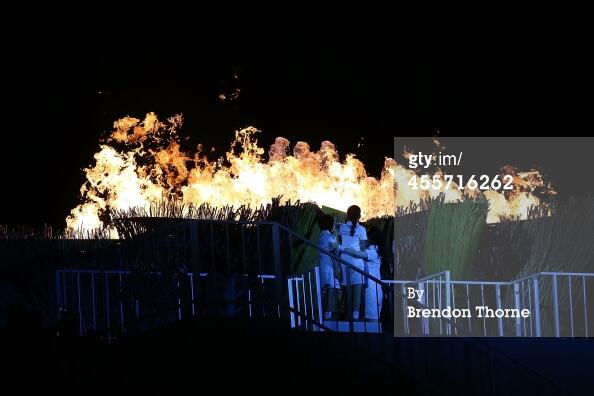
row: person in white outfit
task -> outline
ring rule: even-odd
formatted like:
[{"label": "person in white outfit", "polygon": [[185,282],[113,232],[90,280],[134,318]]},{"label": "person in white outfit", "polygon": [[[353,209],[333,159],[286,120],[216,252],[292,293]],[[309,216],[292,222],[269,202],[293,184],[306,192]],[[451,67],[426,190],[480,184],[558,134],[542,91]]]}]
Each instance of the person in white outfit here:
[{"label": "person in white outfit", "polygon": [[[361,251],[365,249],[367,237],[366,229],[359,222],[361,215],[361,210],[358,206],[354,205],[347,208],[347,222],[341,225],[339,229],[340,247],[341,251],[347,248],[357,251]],[[352,269],[347,270],[343,267],[343,279],[342,284],[347,286],[347,277],[350,279],[352,304],[352,314],[351,316],[353,320],[358,320],[361,303],[361,290],[363,282],[363,276],[358,272]],[[341,259],[364,272],[364,263],[363,259],[355,257],[351,255],[342,255]]]},{"label": "person in white outfit", "polygon": [[[339,248],[344,257],[348,255],[357,258],[364,259],[366,266],[365,271],[375,278],[381,281],[381,275],[380,271],[381,263],[381,259],[378,248],[382,237],[381,232],[376,228],[372,228],[368,233],[368,241],[366,249],[362,251],[349,248]],[[381,285],[374,281],[369,279],[365,289],[365,319],[371,321],[379,321],[382,306],[383,294]],[[335,243],[329,248],[339,247]]]},{"label": "person in white outfit", "polygon": [[[320,284],[322,288],[323,301],[324,305],[324,319],[327,320],[331,319],[332,313],[336,312],[337,298],[338,300],[337,292],[340,287],[340,283],[334,269],[333,260],[331,256],[324,253],[320,253],[320,259],[319,263],[320,273]],[[328,247],[332,244],[336,245],[336,239],[332,233],[334,226],[334,220],[333,216],[326,214],[321,214],[318,219],[318,224],[321,230],[318,242],[318,246],[322,249],[327,250],[334,250]],[[338,255],[336,251],[332,252]]]}]

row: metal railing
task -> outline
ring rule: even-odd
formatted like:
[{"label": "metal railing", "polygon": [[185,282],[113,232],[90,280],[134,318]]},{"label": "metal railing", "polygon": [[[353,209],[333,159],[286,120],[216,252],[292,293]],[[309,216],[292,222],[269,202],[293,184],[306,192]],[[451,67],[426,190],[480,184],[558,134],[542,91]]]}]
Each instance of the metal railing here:
[{"label": "metal railing", "polygon": [[[116,338],[122,335],[137,333],[160,324],[200,316],[246,316],[251,318],[273,316],[280,317],[280,312],[272,298],[262,298],[262,290],[275,280],[275,275],[263,274],[248,279],[248,274],[231,277],[213,279],[213,275],[208,273],[188,273],[172,278],[166,273],[160,272],[140,273],[128,270],[91,270],[64,269],[55,271],[58,311],[65,308],[76,317],[79,335],[95,332],[105,333],[106,338]],[[139,326],[143,318],[154,318],[154,323]],[[235,287],[239,284],[247,288]]]},{"label": "metal railing", "polygon": [[[78,330],[80,334],[107,328],[111,333],[120,334],[132,331],[124,326],[128,318],[135,319],[185,301],[198,301],[209,306],[210,311],[203,309],[199,314],[212,314],[215,310],[212,303],[218,301],[225,306],[217,311],[221,315],[231,314],[250,316],[256,315],[298,318],[300,326],[302,318],[307,318],[307,329],[317,322],[316,328],[325,328],[320,310],[312,310],[313,304],[287,304],[290,292],[296,291],[292,298],[298,298],[297,289],[288,287],[287,279],[305,279],[313,285],[306,290],[320,307],[322,290],[319,284],[319,275],[314,275],[320,254],[332,254],[280,224],[273,222],[263,222],[208,220],[187,220],[151,231],[129,240],[115,243],[109,251],[103,251],[94,262],[84,260],[79,268],[67,268],[56,271],[56,302],[58,309],[65,307],[78,316]],[[334,256],[345,268],[358,274],[373,288],[381,291],[384,285],[380,280]],[[345,298],[349,313],[352,298],[350,277],[347,277]],[[347,317],[347,331],[357,331],[361,324]],[[183,318],[185,313],[180,309],[177,315],[170,314],[172,320]],[[191,304],[192,315],[196,314],[197,304]],[[363,328],[367,331],[368,324],[363,323]],[[336,328],[345,324],[334,323]],[[90,264],[99,267],[89,269]]]},{"label": "metal railing", "polygon": [[594,315],[589,310],[589,303],[594,297],[594,274],[590,273],[556,272],[544,272],[524,277],[514,281],[515,293],[514,295],[518,305],[531,307],[535,313],[532,317],[534,321],[517,321],[515,328],[517,336],[525,335],[567,337],[589,337],[594,327]]},{"label": "metal railing", "polygon": [[[508,282],[452,281],[448,271],[415,280],[381,280],[351,265],[278,223],[268,222],[189,221],[113,247],[121,261],[110,263],[105,254],[98,269],[61,269],[56,272],[56,304],[77,314],[78,334],[98,332],[110,340],[126,334],[136,334],[159,324],[206,315],[241,315],[249,317],[275,317],[285,319],[295,328],[313,331],[392,332],[399,336],[435,335],[440,336],[507,336],[574,336],[587,335],[594,325],[588,311],[588,301],[592,298],[594,274],[568,273],[540,273]],[[324,319],[324,293],[317,265],[319,254],[328,254],[343,265],[345,270],[359,274],[368,286],[363,291],[362,320],[356,322],[349,314],[352,310],[351,276],[344,278],[344,311],[329,320]],[[505,393],[505,388],[498,389],[499,378],[521,371],[543,390],[563,391],[561,387],[496,350],[479,339],[457,339],[468,344],[468,355],[472,356],[471,364],[460,358],[458,364],[464,364],[463,373],[470,367],[489,377],[494,394]],[[479,303],[496,307],[529,308],[533,315],[528,319],[478,320],[474,318],[407,318],[408,307],[416,309],[470,308]],[[411,375],[419,379],[431,371],[431,359],[413,359],[437,353],[432,345],[421,351],[416,349],[404,359]],[[375,291],[375,306],[380,317],[378,321],[365,321],[366,290]],[[420,298],[407,299],[407,287],[425,291]],[[123,264],[136,264],[128,269],[112,269]],[[464,390],[467,385],[462,377],[459,389]]]},{"label": "metal railing", "polygon": [[[323,248],[279,224],[279,229],[286,233],[289,238],[291,249],[303,247],[315,252],[315,261],[311,262],[309,269],[288,276],[287,281],[288,298],[290,307],[315,316],[324,327],[339,332],[376,332],[391,331],[391,320],[381,320],[381,312],[386,311],[383,317],[392,315],[390,304],[391,299],[382,297],[389,294],[396,299],[405,299],[405,295],[399,290],[391,289],[386,282],[358,268],[327,249]],[[342,266],[342,278],[341,287],[334,297],[334,305],[338,307],[338,312],[334,312],[329,320],[324,317],[324,306],[329,303],[332,298],[326,297],[325,290],[320,279],[320,270],[317,264],[321,254],[327,255]],[[311,330],[319,330],[317,326],[291,318],[291,325],[296,328]],[[355,283],[362,285],[360,292],[360,307],[354,307],[356,290],[352,287]],[[358,319],[353,318],[352,312],[358,308],[360,315]],[[422,303],[410,303],[417,307],[425,307]],[[374,314],[370,315],[371,310]]]},{"label": "metal railing", "polygon": [[[421,335],[446,335],[539,337],[543,336],[562,337],[587,337],[591,334],[594,323],[594,315],[588,311],[589,303],[594,297],[594,273],[543,272],[507,282],[499,281],[452,281],[448,270],[444,272],[414,281],[395,280],[383,281],[405,293],[407,286],[423,292],[422,303],[433,309],[441,311],[447,307],[452,311],[457,310],[461,311],[461,317],[451,319],[457,325],[452,327],[438,319],[438,326],[430,326],[427,318],[423,318]],[[409,319],[407,315],[410,299],[402,300],[402,312],[394,316],[395,334],[418,335],[410,329]]]},{"label": "metal railing", "polygon": [[[90,261],[83,256],[80,268],[62,268],[55,272],[56,303],[58,310],[66,308],[77,316],[79,334],[107,329],[114,334],[124,334],[134,331],[124,325],[128,320],[150,315],[154,312],[189,301],[198,302],[191,304],[191,315],[228,315],[288,317],[286,279],[295,273],[301,263],[313,266],[317,261],[317,247],[280,224],[272,222],[229,221],[221,220],[186,220],[113,244],[112,248],[94,253],[98,260]],[[177,315],[171,314],[171,321],[189,316],[180,308]],[[294,310],[291,315],[307,318],[306,314]],[[315,322],[317,318],[310,318],[308,322]]]},{"label": "metal railing", "polygon": [[[382,325],[377,314],[381,312],[383,301],[382,297],[384,285],[371,279],[362,273],[363,282],[367,283],[367,287],[361,289],[361,294],[359,310],[361,317],[355,320],[349,313],[355,308],[352,303],[353,292],[350,288],[350,280],[345,280],[345,285],[341,290],[341,296],[337,293],[332,296],[328,293],[329,288],[325,288],[321,285],[320,270],[318,266],[311,270],[288,278],[287,282],[289,306],[297,312],[306,312],[309,317],[315,318],[328,329],[338,332],[370,332],[375,333],[382,332]],[[312,323],[300,319],[295,315],[290,315],[291,327],[315,331],[321,331],[320,327]],[[326,310],[327,305],[332,303],[332,297],[335,301],[333,305],[336,309],[332,311]],[[324,317],[325,312],[332,314],[329,318]],[[373,295],[377,298],[369,298]]]},{"label": "metal railing", "polygon": [[[337,331],[393,332],[397,336],[435,335],[506,336],[543,336],[572,337],[589,336],[594,326],[594,316],[588,311],[594,288],[594,274],[580,273],[543,272],[508,282],[450,280],[449,270],[417,280],[381,280],[354,266],[277,222],[262,222],[211,220],[186,220],[122,242],[111,244],[107,253],[97,255],[96,269],[61,269],[56,272],[56,302],[58,307],[65,307],[78,315],[79,333],[106,328],[119,333],[129,331],[122,327],[127,318],[139,317],[165,306],[188,306],[183,302],[192,301],[188,313],[181,309],[170,320],[176,320],[188,315],[206,314],[286,317],[294,327],[312,330],[327,328]],[[328,319],[323,315],[328,301],[317,266],[320,254],[326,254],[343,265],[342,293],[337,292],[333,296],[339,309]],[[470,310],[473,315],[455,318],[409,317],[410,310],[448,309]],[[474,311],[477,306],[499,309],[530,310],[529,317],[479,317]],[[357,301],[352,283],[352,275],[368,287],[361,288],[360,319],[353,319],[351,314]],[[422,292],[418,298],[407,298],[409,287]],[[90,263],[85,261],[80,267],[88,267]],[[376,311],[370,319],[367,311]]]},{"label": "metal railing", "polygon": [[309,330],[318,331],[322,330],[318,326],[301,318],[298,314],[300,312],[307,312],[319,322],[323,322],[322,297],[322,291],[320,287],[319,267],[316,266],[313,270],[310,270],[298,275],[288,278],[287,285],[290,314],[290,323],[292,328],[301,328]]}]

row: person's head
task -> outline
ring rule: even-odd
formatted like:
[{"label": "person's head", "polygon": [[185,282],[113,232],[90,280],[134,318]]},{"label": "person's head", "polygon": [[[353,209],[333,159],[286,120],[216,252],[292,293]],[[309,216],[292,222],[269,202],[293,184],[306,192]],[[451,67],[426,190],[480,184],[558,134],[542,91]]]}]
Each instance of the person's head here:
[{"label": "person's head", "polygon": [[352,222],[358,222],[361,216],[361,208],[356,205],[351,205],[347,210],[347,219],[351,221]]},{"label": "person's head", "polygon": [[355,231],[356,226],[361,216],[361,208],[356,205],[351,205],[347,210],[347,220],[351,221],[352,225],[351,226],[350,235],[353,236]]},{"label": "person's head", "polygon": [[332,231],[334,227],[334,217],[328,214],[321,214],[318,218],[318,224],[321,230],[325,230]]},{"label": "person's head", "polygon": [[380,246],[383,238],[383,236],[381,232],[377,227],[372,227],[367,233],[368,240],[367,245],[368,247],[373,245]]}]

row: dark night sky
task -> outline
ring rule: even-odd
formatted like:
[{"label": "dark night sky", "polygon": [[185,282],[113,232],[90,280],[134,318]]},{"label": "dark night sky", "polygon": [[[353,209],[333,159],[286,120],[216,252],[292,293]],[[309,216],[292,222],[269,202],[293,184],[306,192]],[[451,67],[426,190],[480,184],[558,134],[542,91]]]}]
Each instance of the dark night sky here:
[{"label": "dark night sky", "polygon": [[[478,14],[474,17],[409,16],[376,5],[360,8],[316,4],[284,9],[222,6],[218,9],[127,10],[81,9],[78,17],[69,16],[73,9],[19,9],[7,13],[2,27],[4,72],[2,118],[2,189],[5,202],[0,210],[0,223],[63,224],[64,217],[78,202],[78,190],[83,180],[81,169],[90,164],[101,133],[109,130],[114,119],[127,115],[142,117],[151,110],[163,118],[181,112],[186,120],[182,134],[193,142],[227,149],[235,129],[251,124],[262,130],[261,140],[267,147],[276,136],[308,141],[315,148],[326,138],[336,143],[341,152],[356,152],[367,163],[372,174],[377,175],[385,156],[392,156],[392,136],[428,135],[522,136],[537,136],[549,133],[564,136],[588,134],[590,103],[582,98],[591,92],[590,33],[585,19],[552,10],[547,18],[530,14]],[[222,88],[231,84],[234,67],[240,71],[241,97],[233,103],[220,104],[216,99]],[[548,153],[538,161],[545,168],[558,166]],[[366,140],[362,150],[356,148],[361,136]]]}]

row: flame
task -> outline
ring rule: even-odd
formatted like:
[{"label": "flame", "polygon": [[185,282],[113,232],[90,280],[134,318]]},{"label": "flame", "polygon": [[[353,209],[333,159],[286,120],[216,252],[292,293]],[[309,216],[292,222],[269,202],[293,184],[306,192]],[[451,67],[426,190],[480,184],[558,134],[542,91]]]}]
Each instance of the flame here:
[{"label": "flame", "polygon": [[[353,204],[361,206],[363,220],[384,215],[394,215],[395,206],[406,206],[443,193],[447,202],[454,202],[480,193],[462,190],[454,183],[446,190],[444,185],[440,190],[414,190],[406,186],[415,172],[386,157],[380,178],[369,177],[361,160],[349,153],[342,162],[334,143],[323,141],[318,150],[312,150],[308,143],[299,141],[292,148],[289,140],[279,136],[268,152],[268,161],[264,157],[265,152],[256,139],[257,131],[253,126],[235,132],[235,139],[225,157],[213,162],[209,161],[201,144],[193,156],[181,150],[178,133],[182,120],[180,114],[161,123],[154,113],[148,113],[144,120],[128,117],[116,121],[112,132],[94,156],[95,164],[84,170],[87,182],[79,189],[84,202],[72,210],[66,221],[68,230],[89,230],[102,226],[102,220],[109,211],[136,208],[149,208],[151,204],[174,200],[183,204],[244,205],[258,206],[269,203],[273,197],[282,196],[284,200],[308,201],[342,210]],[[503,171],[513,174],[515,190],[507,195],[491,190],[483,193],[490,203],[488,222],[496,222],[503,216],[515,215],[525,219],[529,205],[540,203],[533,193],[535,189],[545,185],[539,173],[535,171],[521,173],[510,167]]]},{"label": "flame", "polygon": [[513,176],[513,190],[506,193],[499,193],[493,190],[488,190],[483,193],[489,202],[489,211],[487,219],[487,223],[494,223],[500,221],[501,218],[517,218],[522,220],[527,218],[530,206],[537,206],[542,202],[534,193],[541,190],[544,194],[551,195],[558,194],[549,183],[545,183],[544,178],[538,170],[532,169],[530,171],[520,172],[511,165],[506,165],[501,168],[500,176],[509,175]]}]

